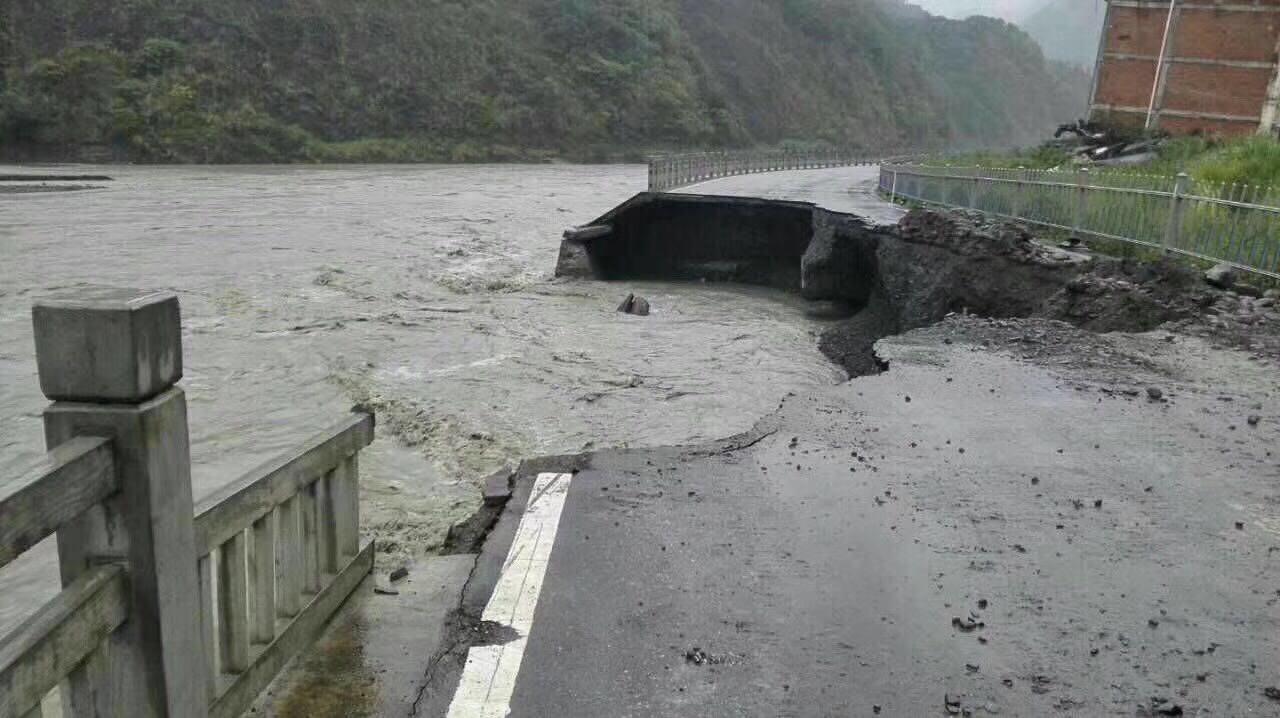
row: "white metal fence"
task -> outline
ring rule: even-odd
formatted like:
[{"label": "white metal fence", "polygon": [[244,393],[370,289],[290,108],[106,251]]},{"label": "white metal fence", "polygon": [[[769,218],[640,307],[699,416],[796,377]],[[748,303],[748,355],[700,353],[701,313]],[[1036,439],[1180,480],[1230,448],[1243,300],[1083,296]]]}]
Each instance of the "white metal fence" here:
[{"label": "white metal fence", "polygon": [[798,150],[751,150],[693,153],[662,156],[650,159],[648,186],[650,191],[661,192],[719,178],[776,171],[815,169],[879,164],[890,157],[895,161],[904,161],[918,153],[908,150],[889,150],[883,151],[836,149]]},{"label": "white metal fence", "polygon": [[1243,270],[1280,280],[1280,197],[1269,188],[1197,184],[1184,173],[1174,177],[1094,172],[1082,168],[1074,172],[962,167],[929,167],[885,163],[881,168],[880,189],[894,199],[903,198],[929,204],[965,208],[1068,232],[1079,238],[1091,237],[1126,242],[1209,261],[1229,263]]}]

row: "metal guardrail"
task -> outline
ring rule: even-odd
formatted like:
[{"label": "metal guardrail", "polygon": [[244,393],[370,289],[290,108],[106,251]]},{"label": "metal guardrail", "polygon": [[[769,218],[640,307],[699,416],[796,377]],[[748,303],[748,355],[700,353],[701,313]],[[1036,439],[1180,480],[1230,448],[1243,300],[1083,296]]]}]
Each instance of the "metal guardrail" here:
[{"label": "metal guardrail", "polygon": [[752,150],[692,153],[661,156],[650,160],[648,186],[650,191],[661,192],[719,178],[776,171],[830,168],[879,164],[887,160],[904,161],[919,154],[913,150],[895,150],[879,151],[843,149],[797,151],[785,150]]},{"label": "metal guardrail", "polygon": [[1171,177],[1090,172],[1086,167],[1074,172],[964,167],[930,167],[887,163],[881,167],[879,189],[893,200],[903,198],[927,204],[968,209],[1066,232],[1077,238],[1097,238],[1125,242],[1217,263],[1225,263],[1254,274],[1280,280],[1280,199],[1267,187],[1197,185],[1184,173]]}]

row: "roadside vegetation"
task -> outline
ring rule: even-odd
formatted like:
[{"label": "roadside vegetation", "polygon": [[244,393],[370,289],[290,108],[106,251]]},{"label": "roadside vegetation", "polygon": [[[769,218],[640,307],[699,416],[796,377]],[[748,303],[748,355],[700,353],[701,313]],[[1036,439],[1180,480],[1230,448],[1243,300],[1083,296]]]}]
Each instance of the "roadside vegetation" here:
[{"label": "roadside vegetation", "polygon": [[[1225,139],[1206,135],[1168,139],[1162,146],[1158,158],[1141,163],[1092,166],[1090,171],[1120,174],[1140,174],[1171,177],[1184,170],[1197,183],[1213,186],[1235,186],[1255,188],[1280,188],[1280,142],[1269,137],[1249,136]],[[990,168],[1071,169],[1075,166],[1071,154],[1064,150],[1050,145],[999,152],[976,152],[932,157],[928,163],[941,166],[974,166]]]},{"label": "roadside vegetation", "polygon": [[[1160,252],[1164,246],[1201,265],[1224,261],[1256,271],[1258,281],[1272,286],[1280,276],[1280,209],[1280,176],[1280,142],[1267,137],[1251,136],[1234,138],[1187,137],[1164,141],[1158,158],[1135,164],[1093,165],[1086,195],[1076,190],[1072,154],[1051,145],[1005,152],[979,152],[930,158],[925,165],[988,168],[991,179],[975,182],[963,171],[954,176],[901,177],[898,190],[912,198],[945,205],[975,206],[982,211],[1031,222],[1050,236],[1068,236],[1073,225],[1091,245],[1110,253],[1142,256]],[[1170,199],[1175,175],[1185,170],[1191,181],[1175,222]]]}]

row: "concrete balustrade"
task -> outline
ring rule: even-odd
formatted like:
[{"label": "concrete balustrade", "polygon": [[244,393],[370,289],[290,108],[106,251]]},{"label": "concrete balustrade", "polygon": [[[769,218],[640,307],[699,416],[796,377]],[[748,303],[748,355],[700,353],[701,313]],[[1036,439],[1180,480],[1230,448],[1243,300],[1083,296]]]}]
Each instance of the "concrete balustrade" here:
[{"label": "concrete balustrade", "polygon": [[336,609],[372,568],[373,544],[359,544],[358,451],[374,439],[373,416],[355,413],[300,445],[267,462],[203,500],[195,509],[195,553],[198,557],[208,679],[212,717],[237,716],[297,651],[312,641]]},{"label": "concrete balustrade", "polygon": [[80,291],[38,302],[32,313],[41,390],[53,401],[43,414],[48,454],[0,490],[0,567],[56,531],[63,591],[16,630],[0,638],[0,718],[41,716],[41,698],[59,686],[64,716],[236,716],[244,710],[290,658],[311,642],[372,567],[373,544],[359,544],[357,452],[373,440],[374,418],[359,412],[221,489],[196,507],[192,499],[185,395],[177,383],[182,377],[181,323],[177,297],[170,293],[106,289]]}]

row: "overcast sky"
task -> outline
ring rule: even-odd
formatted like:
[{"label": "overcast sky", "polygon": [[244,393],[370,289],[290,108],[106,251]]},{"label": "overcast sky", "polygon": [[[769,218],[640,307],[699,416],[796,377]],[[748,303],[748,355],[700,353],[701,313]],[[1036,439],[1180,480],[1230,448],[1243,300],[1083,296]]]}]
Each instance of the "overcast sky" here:
[{"label": "overcast sky", "polygon": [[1046,2],[1046,0],[907,0],[915,4],[920,5],[930,12],[950,17],[961,18],[976,14],[988,15],[1009,20],[1020,19]]}]

